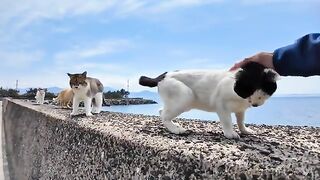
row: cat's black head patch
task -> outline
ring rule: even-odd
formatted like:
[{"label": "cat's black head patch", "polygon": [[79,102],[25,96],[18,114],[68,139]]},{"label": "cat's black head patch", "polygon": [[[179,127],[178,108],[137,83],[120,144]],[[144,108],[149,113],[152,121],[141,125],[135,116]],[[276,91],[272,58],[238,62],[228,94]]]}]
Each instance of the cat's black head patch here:
[{"label": "cat's black head patch", "polygon": [[279,75],[274,71],[271,69],[267,68],[262,65],[258,63],[252,62],[250,62],[243,66],[242,69],[237,72],[235,77],[236,81],[234,87],[234,91],[241,97],[245,99],[251,96],[255,91],[260,89],[261,90],[270,96],[276,91],[277,87],[276,81]]}]

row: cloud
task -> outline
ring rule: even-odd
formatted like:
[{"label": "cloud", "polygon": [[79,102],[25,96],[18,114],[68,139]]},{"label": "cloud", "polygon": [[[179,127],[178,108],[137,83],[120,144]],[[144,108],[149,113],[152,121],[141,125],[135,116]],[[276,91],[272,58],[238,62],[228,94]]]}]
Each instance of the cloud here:
[{"label": "cloud", "polygon": [[14,67],[17,68],[27,67],[32,65],[32,63],[40,61],[43,59],[44,53],[41,51],[35,51],[31,52],[23,51],[16,51],[12,52],[8,51],[0,51],[0,57],[2,66]]},{"label": "cloud", "polygon": [[[0,27],[13,26],[16,30],[27,26],[33,23],[43,20],[59,20],[68,17],[74,17],[90,15],[95,15],[101,13],[106,13],[110,15],[109,18],[114,18],[117,16],[129,16],[133,14],[145,15],[148,14],[157,14],[182,8],[189,8],[209,5],[211,4],[226,3],[231,2],[226,0],[163,0],[159,1],[141,0],[124,0],[120,1],[114,0],[76,0],[78,1],[70,0],[61,1],[51,0],[30,0],[26,3],[22,0],[2,0],[0,3]],[[318,0],[242,0],[241,3],[248,5],[256,5],[272,3],[303,3],[318,2]]]},{"label": "cloud", "polygon": [[[101,72],[91,71],[93,72],[88,72],[88,76],[91,77],[97,78],[102,82],[105,87],[111,87],[116,89],[120,89],[122,88],[126,89],[127,85],[127,81],[129,80],[130,84],[130,90],[133,91],[138,91],[142,89],[143,89],[143,87],[139,85],[138,81],[139,77],[137,76],[126,76],[119,74],[111,73],[107,72],[109,71]],[[55,72],[51,72],[51,75],[48,74],[46,81],[43,81],[43,77],[37,77],[25,78],[25,77],[19,82],[23,83],[21,86],[26,87],[31,87],[35,85],[36,84],[39,86],[44,87],[48,87],[57,86],[63,88],[65,88],[69,86],[68,82],[69,80],[68,76],[64,73],[60,73],[58,74]]]},{"label": "cloud", "polygon": [[49,0],[44,1],[40,0],[31,0],[26,3],[22,0],[17,0],[13,1],[9,0],[4,0],[0,2],[0,26],[4,27],[13,22],[16,29],[25,27],[35,22],[45,19],[53,19],[58,20],[67,17],[71,17],[87,15],[93,15],[104,12],[108,12],[114,15],[129,15],[135,13],[159,13],[174,9],[185,7],[190,7],[210,4],[225,1],[223,0],[164,0],[160,1],[138,0],[125,0],[121,1],[113,0],[89,0],[91,1],[83,0],[67,0],[63,1]]},{"label": "cloud", "polygon": [[98,56],[111,54],[119,52],[121,52],[132,47],[132,43],[130,41],[123,39],[115,39],[113,40],[106,40],[93,43],[89,43],[80,47],[75,47],[70,50],[59,52],[55,54],[53,59],[58,62],[87,59],[92,58]]},{"label": "cloud", "polygon": [[166,11],[179,8],[192,7],[206,5],[214,3],[218,3],[226,1],[224,0],[168,0],[164,1],[159,1],[159,3],[152,5],[148,8],[149,13],[150,12],[157,13]]},{"label": "cloud", "polygon": [[125,76],[117,74],[103,73],[95,73],[97,74],[92,74],[92,77],[95,77],[101,80],[105,87],[111,87],[117,89],[127,89],[127,83],[129,79],[129,89],[131,92],[135,92],[145,90],[155,91],[157,89],[155,88],[147,88],[140,85],[139,86],[139,81],[140,75]]},{"label": "cloud", "polygon": [[302,3],[306,4],[311,3],[317,3],[320,1],[316,0],[242,0],[241,2],[246,5],[262,5],[276,3]]},{"label": "cloud", "polygon": [[230,64],[229,63],[225,63],[222,61],[214,62],[214,58],[200,57],[198,58],[182,59],[178,60],[179,68],[184,69],[195,69],[220,70],[227,70],[230,66]]},{"label": "cloud", "polygon": [[306,78],[304,77],[281,77],[281,80],[278,81],[278,88],[276,92],[276,94],[311,94],[316,92],[320,92],[320,87],[319,85],[320,81],[320,77],[314,76]]},{"label": "cloud", "polygon": [[73,29],[70,27],[56,27],[52,29],[52,32],[57,33],[67,33],[72,32]]},{"label": "cloud", "polygon": [[15,20],[18,27],[22,27],[26,26],[35,21],[43,19],[57,19],[62,18],[68,16],[76,16],[80,15],[93,14],[101,12],[109,8],[113,7],[116,2],[115,0],[102,1],[98,0],[93,0],[89,1],[83,0],[79,0],[75,1],[71,0],[60,1],[50,0],[45,1],[39,0],[31,0],[26,3],[22,0],[11,1],[9,0],[5,0],[0,2],[0,23],[3,25],[11,22],[11,20]]}]

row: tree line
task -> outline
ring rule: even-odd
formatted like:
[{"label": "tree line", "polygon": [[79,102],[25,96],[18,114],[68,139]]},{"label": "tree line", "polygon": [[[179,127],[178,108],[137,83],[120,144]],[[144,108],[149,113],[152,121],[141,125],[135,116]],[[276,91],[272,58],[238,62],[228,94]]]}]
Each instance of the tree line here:
[{"label": "tree line", "polygon": [[[19,91],[14,89],[5,89],[1,87],[0,88],[0,97],[10,97],[20,99],[34,99],[36,95],[37,89],[38,88],[30,88],[23,94],[19,94]],[[127,97],[130,93],[124,89],[119,89],[121,90],[111,91],[110,91],[103,93],[105,98],[110,99],[119,99]],[[50,92],[46,92],[45,99],[51,99],[55,97],[57,96],[55,94]]]},{"label": "tree line", "polygon": [[122,90],[112,91],[105,92],[103,93],[105,98],[108,99],[121,99],[127,97],[130,93],[124,89],[120,89]]},{"label": "tree line", "polygon": [[[19,94],[19,91],[14,89],[5,89],[1,87],[0,88],[0,97],[10,97],[20,99],[34,99],[36,95],[37,89],[38,88],[30,88],[23,94]],[[46,92],[45,99],[51,99],[55,97],[57,96],[55,94],[50,92]]]}]

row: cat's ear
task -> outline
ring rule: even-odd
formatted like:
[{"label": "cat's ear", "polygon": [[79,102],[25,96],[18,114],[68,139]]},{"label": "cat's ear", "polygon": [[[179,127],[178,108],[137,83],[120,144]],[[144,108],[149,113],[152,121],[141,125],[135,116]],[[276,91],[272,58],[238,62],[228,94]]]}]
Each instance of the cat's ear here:
[{"label": "cat's ear", "polygon": [[86,71],[81,74],[86,77],[87,76],[87,72]]},{"label": "cat's ear", "polygon": [[70,78],[72,75],[73,74],[67,73],[67,74]]}]

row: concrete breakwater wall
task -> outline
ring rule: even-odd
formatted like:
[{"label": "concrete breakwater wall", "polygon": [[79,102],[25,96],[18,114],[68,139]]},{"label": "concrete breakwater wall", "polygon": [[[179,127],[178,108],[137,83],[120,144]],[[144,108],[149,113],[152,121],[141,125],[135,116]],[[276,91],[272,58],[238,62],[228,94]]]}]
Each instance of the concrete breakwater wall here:
[{"label": "concrete breakwater wall", "polygon": [[219,123],[214,122],[188,121],[178,118],[179,122],[192,131],[189,135],[179,136],[168,133],[160,123],[159,117],[106,112],[90,117],[78,116],[69,118],[70,110],[60,109],[50,105],[37,105],[17,100],[4,100],[3,107],[3,117],[6,148],[7,157],[11,179],[23,180],[28,179],[271,179],[320,179],[320,149],[319,145],[320,133],[320,128],[280,126],[251,125],[250,128],[257,131],[258,135],[244,136],[239,140],[229,140],[223,137]]}]

